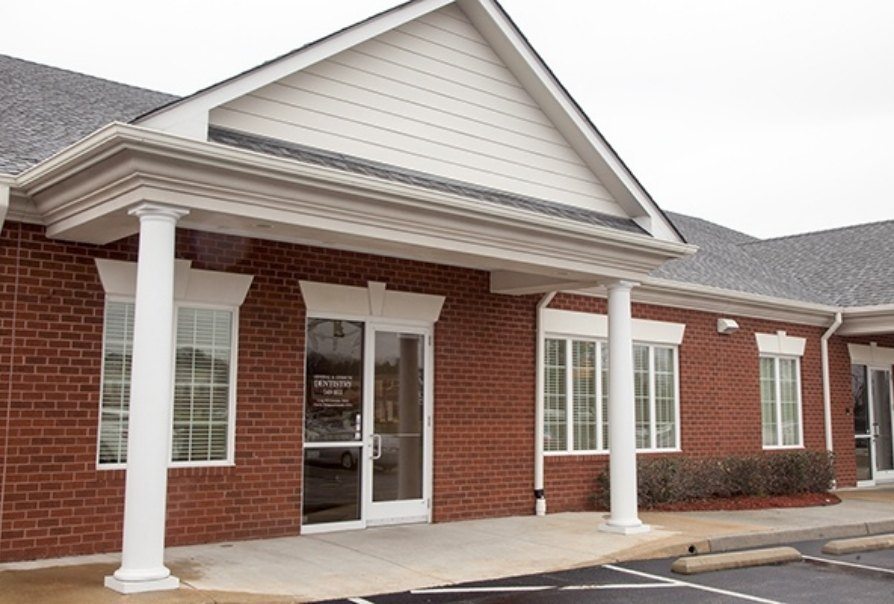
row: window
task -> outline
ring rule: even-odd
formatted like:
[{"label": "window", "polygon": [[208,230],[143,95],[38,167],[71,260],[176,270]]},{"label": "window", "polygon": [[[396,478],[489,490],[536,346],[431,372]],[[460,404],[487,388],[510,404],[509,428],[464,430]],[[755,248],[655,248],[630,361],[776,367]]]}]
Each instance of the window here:
[{"label": "window", "polygon": [[[608,424],[608,342],[595,340],[547,338],[545,342],[544,385],[544,449],[548,452],[607,452],[609,447]],[[636,442],[638,450],[675,450],[678,446],[677,347],[635,343],[633,349],[636,422]]]},{"label": "window", "polygon": [[800,375],[799,358],[775,356],[760,356],[761,415],[762,419],[762,440],[764,448],[802,447]]},{"label": "window", "polygon": [[[218,464],[231,462],[232,458],[234,390],[232,386],[235,374],[234,367],[235,314],[231,308],[199,307],[176,305],[174,388],[172,426],[171,460],[174,465]],[[107,300],[105,313],[104,351],[98,455],[98,463],[104,466],[125,464],[127,455],[127,435],[133,332],[133,302]]]}]

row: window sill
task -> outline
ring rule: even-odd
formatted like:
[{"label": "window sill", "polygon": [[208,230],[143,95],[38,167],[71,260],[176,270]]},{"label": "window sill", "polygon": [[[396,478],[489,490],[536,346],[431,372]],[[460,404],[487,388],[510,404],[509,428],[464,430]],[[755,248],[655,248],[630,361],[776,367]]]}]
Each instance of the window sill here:
[{"label": "window sill", "polygon": [[802,445],[783,445],[767,446],[765,445],[761,448],[766,451],[783,450],[802,450],[806,448]]},{"label": "window sill", "polygon": [[[197,469],[222,468],[235,467],[235,462],[231,460],[226,461],[204,462],[172,462],[168,464],[168,470]],[[128,469],[126,463],[122,464],[96,464],[96,470],[101,471],[120,471]]]},{"label": "window sill", "polygon": [[[608,457],[610,453],[608,450],[604,451],[581,450],[579,451],[544,451],[544,457],[562,457],[585,456],[603,456]],[[670,448],[666,449],[637,449],[636,454],[649,454],[682,453],[682,449],[678,448]]]}]

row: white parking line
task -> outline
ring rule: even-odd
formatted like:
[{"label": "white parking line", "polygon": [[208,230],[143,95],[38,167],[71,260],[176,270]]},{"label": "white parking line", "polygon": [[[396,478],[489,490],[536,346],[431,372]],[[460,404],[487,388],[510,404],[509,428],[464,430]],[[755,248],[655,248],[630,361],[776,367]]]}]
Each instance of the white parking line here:
[{"label": "white parking line", "polygon": [[565,586],[558,589],[563,590],[605,590],[628,589],[640,589],[663,588],[670,588],[681,587],[683,586],[675,583],[642,583],[638,584],[611,584],[573,585]]},{"label": "white parking line", "polygon": [[802,559],[835,565],[857,568],[881,573],[894,575],[894,570],[878,567],[843,561],[806,555],[802,555]]},{"label": "white parking line", "polygon": [[679,580],[677,579],[671,579],[657,575],[607,564],[602,567],[612,570],[645,578],[662,581],[679,586],[684,586],[699,590],[728,596],[763,604],[784,604],[780,601],[767,599],[742,593]]},{"label": "white parking line", "polygon": [[409,591],[412,594],[436,594],[459,593],[484,593],[507,592],[528,592],[550,590],[557,588],[554,586],[496,586],[492,587],[467,587],[418,589]]},{"label": "white parking line", "polygon": [[354,604],[373,604],[372,602],[363,598],[356,597],[354,598],[348,598],[348,601],[353,603]]}]

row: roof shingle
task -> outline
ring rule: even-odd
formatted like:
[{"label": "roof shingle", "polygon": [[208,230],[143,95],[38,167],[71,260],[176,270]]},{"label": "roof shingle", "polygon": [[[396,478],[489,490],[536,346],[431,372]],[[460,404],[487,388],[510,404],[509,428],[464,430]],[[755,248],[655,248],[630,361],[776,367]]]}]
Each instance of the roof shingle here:
[{"label": "roof shingle", "polygon": [[174,96],[118,83],[74,72],[38,64],[0,54],[0,173],[16,174],[36,164],[101,127],[113,121],[128,121],[149,110],[173,100]]}]

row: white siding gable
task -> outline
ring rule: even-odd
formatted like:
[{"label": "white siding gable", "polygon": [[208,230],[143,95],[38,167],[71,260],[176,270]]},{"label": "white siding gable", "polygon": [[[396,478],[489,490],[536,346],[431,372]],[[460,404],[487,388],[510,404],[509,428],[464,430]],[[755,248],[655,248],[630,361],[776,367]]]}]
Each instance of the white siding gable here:
[{"label": "white siding gable", "polygon": [[370,159],[515,193],[586,208],[620,216],[627,216],[458,7],[451,5],[421,17],[212,110],[209,124]]}]

